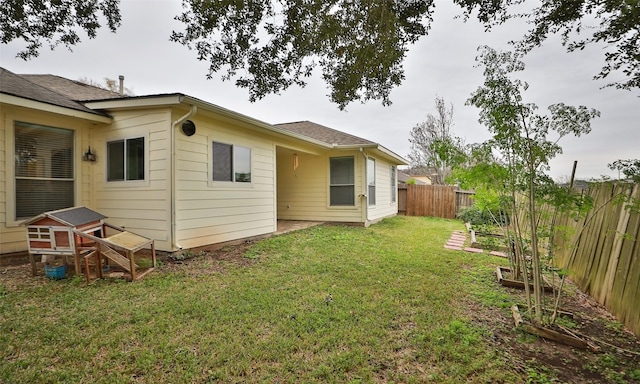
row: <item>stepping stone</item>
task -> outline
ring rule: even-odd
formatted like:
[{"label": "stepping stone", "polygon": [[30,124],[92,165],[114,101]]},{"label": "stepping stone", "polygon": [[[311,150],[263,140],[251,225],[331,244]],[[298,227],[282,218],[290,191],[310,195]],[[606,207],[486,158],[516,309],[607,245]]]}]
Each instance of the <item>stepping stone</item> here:
[{"label": "stepping stone", "polygon": [[444,245],[445,250],[446,249],[455,250],[462,250],[462,247],[456,246]]},{"label": "stepping stone", "polygon": [[489,254],[493,256],[502,257],[506,258],[507,257],[505,253],[503,252],[495,251],[491,251]]},{"label": "stepping stone", "polygon": [[483,250],[478,248],[468,247],[464,248],[464,251],[474,253],[483,253]]},{"label": "stepping stone", "polygon": [[462,241],[466,240],[466,237],[464,236],[452,236],[451,235],[450,240],[455,240]]},{"label": "stepping stone", "polygon": [[464,241],[460,241],[450,240],[446,242],[446,244],[451,245],[461,246],[464,245]]}]

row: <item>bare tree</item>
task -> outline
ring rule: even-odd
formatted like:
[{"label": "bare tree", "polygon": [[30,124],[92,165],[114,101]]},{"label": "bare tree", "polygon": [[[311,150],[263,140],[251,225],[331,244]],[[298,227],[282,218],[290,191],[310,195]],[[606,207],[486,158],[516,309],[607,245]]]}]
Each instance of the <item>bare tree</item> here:
[{"label": "bare tree", "polygon": [[454,165],[464,160],[464,143],[462,139],[453,135],[451,129],[453,122],[453,104],[448,107],[442,97],[435,97],[436,114],[427,114],[426,120],[416,125],[410,132],[411,147],[409,157],[412,169],[419,170],[432,176],[432,184],[445,184],[447,176],[449,176]]},{"label": "bare tree", "polygon": [[[120,89],[119,80],[117,80],[105,77],[101,83],[95,80],[84,77],[80,77],[77,81],[88,85],[107,90],[112,92],[119,93]],[[134,93],[132,89],[125,87],[124,86],[123,93],[126,96],[134,96]]]}]

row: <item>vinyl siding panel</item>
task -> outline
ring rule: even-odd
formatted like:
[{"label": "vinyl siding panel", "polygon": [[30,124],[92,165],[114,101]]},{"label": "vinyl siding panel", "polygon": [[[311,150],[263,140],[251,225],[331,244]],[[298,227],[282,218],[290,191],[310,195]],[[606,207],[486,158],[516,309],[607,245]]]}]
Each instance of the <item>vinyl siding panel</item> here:
[{"label": "vinyl siding panel", "polygon": [[273,232],[273,224],[271,219],[260,222],[255,221],[233,224],[225,224],[218,226],[214,226],[207,228],[201,228],[197,230],[190,230],[185,232],[179,231],[178,234],[181,239],[181,245],[186,248],[191,248],[211,244],[249,237],[258,236]]},{"label": "vinyl siding panel", "polygon": [[[326,151],[319,155],[296,152],[279,147],[278,156],[278,218],[288,220],[301,220],[347,222],[363,222],[362,207],[362,199],[358,197],[362,193],[363,156],[357,151]],[[329,157],[353,156],[355,165],[355,180],[354,193],[355,205],[351,207],[330,207],[329,190]],[[294,152],[298,157],[298,168],[293,170],[293,158]]]},{"label": "vinyl siding panel", "polygon": [[[189,118],[196,124],[196,133],[188,137],[181,133],[176,136],[178,152],[177,161],[176,203],[177,211],[177,242],[184,248],[194,247],[272,233],[276,230],[275,187],[275,144],[272,138],[252,129],[225,119],[220,119],[216,116],[203,113]],[[212,174],[213,166],[212,146],[213,141],[251,149],[251,182],[214,182]]]},{"label": "vinyl siding panel", "polygon": [[[170,107],[144,110],[122,111],[112,111],[113,122],[110,126],[92,130],[92,147],[98,151],[97,161],[92,164],[94,192],[92,198],[92,208],[108,217],[105,221],[118,226],[123,226],[130,231],[156,240],[156,248],[162,250],[170,249],[171,195],[171,143],[170,130],[172,118]],[[145,180],[107,182],[107,143],[111,141],[136,138],[145,137]]]}]

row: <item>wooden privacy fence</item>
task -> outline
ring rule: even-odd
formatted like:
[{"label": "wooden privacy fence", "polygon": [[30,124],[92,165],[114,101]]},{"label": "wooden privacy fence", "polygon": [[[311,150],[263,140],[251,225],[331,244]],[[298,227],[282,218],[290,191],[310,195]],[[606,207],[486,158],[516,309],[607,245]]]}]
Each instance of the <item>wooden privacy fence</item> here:
[{"label": "wooden privacy fence", "polygon": [[627,209],[625,203],[620,203],[619,197],[640,199],[640,185],[606,183],[590,186],[587,192],[594,202],[593,208],[586,217],[576,220],[573,216],[566,215],[557,219],[556,226],[568,227],[568,236],[556,236],[556,265],[567,269],[570,276],[580,288],[606,307],[636,335],[640,335],[640,213]]},{"label": "wooden privacy fence", "polygon": [[456,200],[455,187],[451,186],[427,185],[407,185],[406,194],[406,198],[403,197],[399,199],[399,205],[406,204],[405,214],[411,216],[428,216],[446,218],[455,218],[456,210]]},{"label": "wooden privacy fence", "polygon": [[452,186],[428,185],[403,185],[398,187],[398,209],[399,213],[412,216],[428,216],[446,218],[454,218],[458,215],[460,208],[473,205],[472,195],[476,194],[472,191],[457,190]]},{"label": "wooden privacy fence", "polygon": [[466,207],[473,206],[474,202],[473,198],[475,195],[475,191],[455,190],[455,195],[456,203],[455,214],[457,218],[461,208]]}]

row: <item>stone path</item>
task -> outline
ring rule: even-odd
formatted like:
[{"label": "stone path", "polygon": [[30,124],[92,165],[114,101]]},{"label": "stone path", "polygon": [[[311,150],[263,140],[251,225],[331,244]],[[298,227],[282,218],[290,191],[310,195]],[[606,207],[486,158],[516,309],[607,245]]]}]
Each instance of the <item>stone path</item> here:
[{"label": "stone path", "polygon": [[[472,253],[476,253],[480,254],[485,252],[483,249],[472,247],[465,247],[467,236],[465,232],[461,230],[455,230],[445,244],[444,247],[445,249],[454,250],[464,251]],[[503,257],[507,255],[502,252],[496,251],[492,251],[487,254],[494,256]]]}]

